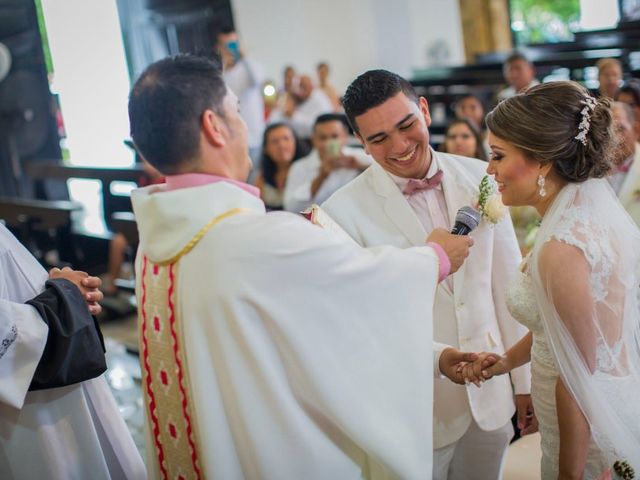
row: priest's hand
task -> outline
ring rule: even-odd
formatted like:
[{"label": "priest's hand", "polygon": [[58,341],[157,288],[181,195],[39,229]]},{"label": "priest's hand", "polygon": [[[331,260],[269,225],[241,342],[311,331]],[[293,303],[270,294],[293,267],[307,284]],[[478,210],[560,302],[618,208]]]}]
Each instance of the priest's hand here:
[{"label": "priest's hand", "polygon": [[75,284],[80,291],[87,304],[89,311],[92,315],[97,315],[103,310],[99,303],[103,298],[103,294],[99,288],[103,282],[97,277],[93,276],[89,276],[86,272],[73,270],[67,266],[62,269],[56,268],[52,268],[49,273],[49,279],[63,278]]},{"label": "priest's hand", "polygon": [[477,354],[463,352],[451,347],[447,347],[441,353],[439,359],[439,371],[453,382],[459,384],[465,384],[464,378],[462,375],[462,368],[470,362],[474,362],[478,358]]},{"label": "priest's hand", "polygon": [[442,228],[438,228],[433,230],[427,238],[425,242],[435,242],[441,246],[449,258],[451,265],[451,269],[450,274],[455,273],[460,267],[469,254],[469,250],[474,242],[473,238],[469,236],[454,235]]}]

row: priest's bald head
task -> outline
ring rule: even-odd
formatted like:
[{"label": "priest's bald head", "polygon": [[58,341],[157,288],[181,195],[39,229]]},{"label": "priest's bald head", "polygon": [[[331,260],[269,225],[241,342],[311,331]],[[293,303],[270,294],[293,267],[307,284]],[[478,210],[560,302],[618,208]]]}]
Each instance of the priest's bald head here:
[{"label": "priest's bald head", "polygon": [[239,114],[237,97],[224,83],[219,60],[190,55],[179,55],[163,59],[149,66],[136,81],[129,98],[129,113],[131,136],[138,151],[148,162],[165,175],[184,173],[207,173],[245,181],[251,166],[248,150],[246,125]]}]

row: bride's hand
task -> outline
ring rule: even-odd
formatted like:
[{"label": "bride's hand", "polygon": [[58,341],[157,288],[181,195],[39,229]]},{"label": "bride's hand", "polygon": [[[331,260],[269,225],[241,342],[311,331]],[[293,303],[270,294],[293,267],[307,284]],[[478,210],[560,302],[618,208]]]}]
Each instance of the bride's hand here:
[{"label": "bride's hand", "polygon": [[499,354],[491,352],[483,352],[478,354],[478,358],[474,361],[461,366],[461,374],[466,383],[473,383],[479,387],[481,383],[491,378],[496,375],[504,374],[510,371],[507,361],[506,356],[500,356]]}]

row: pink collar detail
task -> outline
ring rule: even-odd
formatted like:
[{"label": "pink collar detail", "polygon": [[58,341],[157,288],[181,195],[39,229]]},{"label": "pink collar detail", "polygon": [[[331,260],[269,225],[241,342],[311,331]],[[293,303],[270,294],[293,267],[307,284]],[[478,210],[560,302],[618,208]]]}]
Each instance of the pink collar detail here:
[{"label": "pink collar detail", "polygon": [[182,174],[166,176],[166,191],[170,191],[184,188],[202,186],[217,183],[221,181],[230,183],[250,194],[260,199],[260,190],[255,186],[228,178],[214,175],[199,173],[188,173],[186,174]]}]

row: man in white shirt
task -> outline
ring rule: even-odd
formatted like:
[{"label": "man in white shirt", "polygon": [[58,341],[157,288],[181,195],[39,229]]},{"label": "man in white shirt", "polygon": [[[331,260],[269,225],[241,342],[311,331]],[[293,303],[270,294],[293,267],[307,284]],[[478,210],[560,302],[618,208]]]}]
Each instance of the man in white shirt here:
[{"label": "man in white shirt", "polygon": [[322,90],[314,87],[310,76],[306,75],[302,75],[299,80],[299,84],[296,91],[288,95],[285,105],[274,110],[271,114],[269,120],[270,122],[281,121],[286,121],[291,124],[300,139],[307,140],[311,138],[314,123],[317,117],[325,113],[329,113],[333,112],[333,107],[330,100]]},{"label": "man in white shirt", "polygon": [[535,77],[535,66],[529,61],[525,55],[519,52],[513,52],[505,61],[503,67],[503,73],[505,80],[509,86],[498,93],[498,100],[502,100],[511,97],[528,89],[540,83]]},{"label": "man in white shirt", "polygon": [[[479,184],[485,173],[486,163],[479,160],[436,152],[429,145],[429,127],[431,120],[426,99],[418,96],[412,86],[402,77],[384,70],[372,70],[358,77],[348,88],[343,99],[346,114],[356,134],[375,162],[354,180],[331,196],[321,207],[361,245],[367,247],[393,246],[407,248],[420,244],[426,234],[436,228],[452,229],[458,209],[476,202]],[[533,431],[529,370],[523,368],[499,384],[486,383],[480,388],[459,386],[437,378],[434,387],[434,455],[433,476],[434,480],[500,479],[505,450],[513,434],[511,419],[517,405],[521,430]],[[508,216],[493,227],[482,222],[471,234],[475,242],[474,250],[461,269],[439,285],[434,308],[434,338],[439,342],[467,350],[504,351],[525,336],[526,329],[512,318],[507,309],[505,301],[507,286],[522,260],[511,220]]]},{"label": "man in white shirt", "polygon": [[232,29],[227,28],[217,35],[218,48],[222,56],[224,67],[224,79],[228,86],[238,95],[241,106],[241,115],[247,124],[248,132],[248,140],[250,155],[254,166],[258,165],[261,149],[262,137],[265,125],[264,101],[262,88],[264,81],[264,74],[261,65],[246,55],[240,47],[237,33]]},{"label": "man in white shirt", "polygon": [[621,203],[636,223],[640,226],[640,147],[634,127],[635,118],[633,110],[626,104],[619,102],[614,102],[612,108],[614,124],[619,134],[620,142],[618,152],[617,164],[607,179],[618,196]]},{"label": "man in white shirt", "polygon": [[294,163],[291,167],[287,177],[284,194],[284,209],[293,212],[300,212],[315,204],[319,204],[325,201],[337,190],[352,180],[371,164],[372,160],[361,148],[353,148],[346,145],[348,139],[347,120],[343,114],[330,113],[321,115],[317,118],[314,126],[312,139],[313,149],[310,154]]}]

